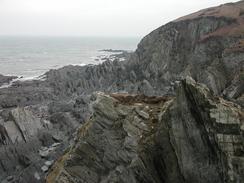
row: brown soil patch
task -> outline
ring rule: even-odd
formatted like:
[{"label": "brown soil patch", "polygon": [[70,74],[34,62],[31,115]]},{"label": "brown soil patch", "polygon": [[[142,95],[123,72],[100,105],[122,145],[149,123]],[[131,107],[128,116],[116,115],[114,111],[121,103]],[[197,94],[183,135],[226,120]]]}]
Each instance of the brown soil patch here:
[{"label": "brown soil patch", "polygon": [[222,5],[215,7],[202,10],[198,11],[198,12],[185,16],[175,20],[174,22],[177,22],[185,20],[195,19],[201,17],[223,17],[232,18],[236,19],[243,15],[244,9],[244,1],[239,1],[241,2],[234,3],[230,3]]},{"label": "brown soil patch", "polygon": [[239,36],[244,34],[244,18],[240,17],[241,18],[238,18],[236,22],[231,24],[231,25],[220,28],[213,32],[205,35],[200,39],[200,42],[204,41],[211,37],[226,36]]},{"label": "brown soil patch", "polygon": [[110,96],[114,98],[119,101],[119,102],[123,104],[132,105],[136,103],[154,104],[164,103],[165,102],[171,99],[171,97],[165,96],[154,96],[138,95],[134,95],[119,93],[120,94],[115,93],[117,94],[113,93],[115,94],[110,94]]}]

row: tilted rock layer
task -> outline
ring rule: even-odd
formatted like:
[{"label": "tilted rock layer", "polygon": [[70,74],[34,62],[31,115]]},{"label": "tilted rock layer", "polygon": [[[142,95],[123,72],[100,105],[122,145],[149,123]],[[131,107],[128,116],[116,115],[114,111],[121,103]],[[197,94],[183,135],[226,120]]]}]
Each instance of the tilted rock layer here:
[{"label": "tilted rock layer", "polygon": [[80,128],[77,138],[74,144],[54,165],[47,178],[48,183],[56,182],[61,183],[90,182],[88,183],[107,182],[122,182],[127,183],[140,182],[164,182],[168,183],[177,182],[197,182],[201,183],[212,182],[243,182],[244,178],[244,161],[243,136],[244,130],[243,111],[240,106],[234,104],[214,96],[206,86],[198,84],[189,77],[182,81],[175,98],[163,97],[156,97],[134,96],[123,94],[116,94],[106,95],[98,92],[96,101],[93,104],[93,113],[89,121]]},{"label": "tilted rock layer", "polygon": [[77,66],[69,66],[56,70],[51,70],[45,74],[46,81],[38,81],[19,83],[15,83],[14,87],[0,91],[0,107],[15,107],[19,105],[28,105],[40,103],[44,101],[55,100],[77,96],[85,94],[89,94],[94,91],[141,93],[148,95],[174,94],[175,83],[189,75],[199,82],[206,84],[216,94],[222,95],[231,99],[243,102],[244,80],[244,34],[242,26],[244,25],[244,4],[241,0],[240,2],[228,4],[204,10],[189,16],[168,23],[156,29],[142,39],[135,52],[126,56],[126,60],[121,63],[118,59],[112,62],[108,61],[96,66],[88,65],[83,67]]},{"label": "tilted rock layer", "polygon": [[[9,88],[4,88],[6,83],[11,82],[14,77],[0,76],[0,182],[43,182],[50,165],[69,145],[73,140],[73,135],[76,130],[90,115],[88,104],[96,98],[91,93],[98,91],[109,93],[117,92],[153,96],[175,96],[177,86],[182,79],[189,75],[198,82],[203,83],[215,94],[244,107],[244,101],[244,22],[244,0],[236,3],[231,3],[204,10],[176,20],[160,27],[143,38],[134,53],[124,53],[117,58],[98,65],[76,66],[69,66],[56,70],[51,70],[44,75],[44,80],[16,82]],[[206,97],[188,84],[185,89],[182,83],[181,91],[176,99],[164,98],[150,98],[123,96],[100,96],[101,100],[107,100],[123,108],[124,116],[107,104],[110,113],[106,113],[99,104],[94,105],[95,113],[87,128],[92,131],[97,129],[99,136],[89,140],[90,144],[97,143],[97,137],[102,144],[107,143],[106,147],[99,147],[97,161],[98,168],[89,168],[91,163],[89,155],[96,151],[89,145],[83,145],[90,150],[87,163],[82,166],[81,170],[91,169],[92,177],[91,181],[115,179],[118,173],[123,181],[145,181],[186,182],[190,181],[197,182],[215,180],[216,182],[223,181],[234,181],[242,180],[243,170],[241,164],[243,151],[242,147],[243,141],[239,124],[242,118],[237,118],[239,111],[238,107],[221,99],[217,100],[212,97]],[[112,133],[107,129],[115,120],[118,124]],[[74,172],[65,168],[64,172],[68,175]],[[67,167],[76,162],[67,160]],[[125,61],[120,61],[120,56],[125,57]],[[111,153],[103,158],[109,149]],[[146,171],[141,167],[147,164]],[[113,155],[116,149],[119,155]],[[61,176],[65,179],[73,176]],[[117,117],[110,119],[116,113]],[[96,124],[102,127],[92,127]],[[129,176],[129,180],[122,179]],[[129,110],[126,114],[124,108]],[[166,110],[164,115],[161,110]],[[165,123],[160,123],[163,118]],[[118,166],[117,170],[112,169]]]}]

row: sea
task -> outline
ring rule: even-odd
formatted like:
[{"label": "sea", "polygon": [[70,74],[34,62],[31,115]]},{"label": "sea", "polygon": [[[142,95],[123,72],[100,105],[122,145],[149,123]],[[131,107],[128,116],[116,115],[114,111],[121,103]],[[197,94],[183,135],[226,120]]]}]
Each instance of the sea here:
[{"label": "sea", "polygon": [[42,75],[46,72],[51,69],[57,69],[67,65],[75,65],[98,64],[102,62],[101,57],[106,56],[115,53],[104,51],[100,51],[105,49],[120,50],[134,51],[135,50],[140,39],[139,37],[121,38],[88,37],[16,37],[10,37],[6,36],[4,37],[0,37],[0,74],[6,75],[17,76],[20,78],[28,79],[32,79],[37,78]]}]

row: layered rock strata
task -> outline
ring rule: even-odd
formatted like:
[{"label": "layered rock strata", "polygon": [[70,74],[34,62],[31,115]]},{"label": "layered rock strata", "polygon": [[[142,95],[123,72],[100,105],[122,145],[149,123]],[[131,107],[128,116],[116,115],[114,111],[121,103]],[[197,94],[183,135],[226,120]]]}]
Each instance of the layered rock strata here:
[{"label": "layered rock strata", "polygon": [[[106,93],[121,92],[135,94],[144,94],[150,96],[175,96],[177,87],[181,79],[190,76],[198,82],[206,84],[214,94],[219,95],[225,99],[243,107],[244,95],[243,96],[244,84],[244,61],[243,36],[244,2],[240,2],[223,5],[198,12],[194,14],[171,22],[155,30],[143,38],[135,52],[110,60],[96,66],[88,65],[83,67],[77,66],[69,66],[56,70],[51,70],[45,74],[45,80],[34,81],[16,82],[9,88],[0,89],[0,152],[1,156],[0,181],[43,182],[49,164],[58,157],[60,153],[64,151],[73,140],[73,135],[78,127],[89,117],[89,104],[95,98],[91,93],[95,91],[101,91]],[[232,173],[235,181],[240,176],[231,170],[228,176],[223,172],[225,181],[230,179]],[[224,125],[220,122],[213,127],[222,129],[221,126],[226,126],[227,130],[235,129],[236,125]],[[0,76],[0,86],[4,82],[9,82],[12,78]],[[56,143],[61,143],[60,148],[57,152],[52,150]],[[218,139],[225,139],[229,132],[223,135],[221,129]],[[216,162],[213,162],[212,172],[222,172],[222,170],[215,170]],[[137,110],[146,119],[148,114]],[[233,166],[232,170],[239,169],[227,162],[227,167]],[[52,151],[52,157],[44,157]],[[223,109],[221,116],[228,113]],[[121,62],[121,57],[125,57],[125,61]]]},{"label": "layered rock strata", "polygon": [[91,117],[80,129],[73,145],[54,165],[47,178],[47,183],[60,182],[87,182],[91,183],[102,182],[169,182],[200,182],[204,183],[209,182],[243,182],[244,174],[244,163],[243,134],[244,130],[243,111],[241,107],[233,103],[226,101],[221,98],[214,96],[206,86],[198,84],[189,77],[182,81],[177,93],[177,96],[173,98],[167,97],[148,97],[139,95],[117,94],[106,95],[98,92],[96,101],[93,104],[93,113]]}]

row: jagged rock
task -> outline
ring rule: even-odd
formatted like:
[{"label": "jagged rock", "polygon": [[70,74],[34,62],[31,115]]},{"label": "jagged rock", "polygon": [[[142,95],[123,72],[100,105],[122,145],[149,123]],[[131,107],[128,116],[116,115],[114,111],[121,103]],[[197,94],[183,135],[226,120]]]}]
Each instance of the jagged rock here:
[{"label": "jagged rock", "polygon": [[7,181],[12,181],[14,179],[13,176],[8,176],[7,179]]},{"label": "jagged rock", "polygon": [[51,161],[46,161],[45,164],[48,168],[49,167],[53,164],[53,160]]},{"label": "jagged rock", "polygon": [[149,114],[137,108],[136,107],[136,111],[139,116],[145,119],[149,119]]},{"label": "jagged rock", "polygon": [[35,172],[34,177],[38,180],[40,180],[40,176],[38,172]]},{"label": "jagged rock", "polygon": [[47,172],[49,168],[45,165],[41,167],[41,169],[43,172]]},{"label": "jagged rock", "polygon": [[[70,122],[58,121],[58,125],[54,125],[48,119],[51,114],[49,114],[49,108],[45,105],[38,104],[38,105],[24,107],[20,107],[12,109],[3,109],[0,113],[0,141],[1,144],[0,149],[0,182],[4,182],[9,174],[13,175],[15,180],[18,182],[42,182],[46,172],[39,172],[39,179],[36,178],[35,173],[41,170],[41,166],[45,163],[46,159],[55,159],[60,156],[65,147],[67,147],[70,138],[72,138],[71,133],[75,131],[80,122],[73,117],[69,118]],[[69,125],[68,128],[61,128],[64,124]],[[72,111],[67,112],[67,116],[71,116]],[[60,117],[59,113],[56,117]]]},{"label": "jagged rock", "polygon": [[62,144],[59,143],[55,143],[50,146],[48,147],[41,147],[39,150],[39,155],[43,158],[47,158],[50,154],[51,153],[55,150],[56,150],[56,148]]},{"label": "jagged rock", "polygon": [[[13,132],[12,133],[10,136],[13,136],[13,134],[16,134],[15,139],[13,139],[12,138],[13,143],[16,138],[18,140],[26,141],[33,136],[36,136],[38,131],[38,130],[42,129],[42,126],[40,118],[35,117],[29,109],[28,111],[28,107],[24,108],[19,108],[13,109],[10,113],[12,114],[10,114],[13,120],[13,124],[17,126],[16,127],[17,130]],[[7,131],[9,130],[9,134],[12,132],[10,131],[14,128],[9,127],[11,128],[6,127]]]},{"label": "jagged rock", "polygon": [[[160,112],[156,109],[152,109],[152,105],[157,105],[158,98],[146,97],[140,94],[161,96],[162,95],[175,96],[180,80],[189,76],[193,77],[196,81],[206,84],[214,94],[218,94],[229,100],[242,106],[244,101],[243,88],[243,63],[244,51],[243,16],[243,1],[237,3],[229,4],[201,11],[190,16],[169,23],[158,28],[142,39],[134,53],[126,53],[125,61],[120,62],[121,55],[98,65],[76,66],[69,66],[56,70],[51,70],[45,74],[45,80],[20,82],[15,82],[10,88],[0,88],[0,181],[6,180],[7,175],[13,175],[17,182],[37,181],[34,174],[39,171],[46,160],[39,155],[39,150],[42,146],[49,147],[57,141],[61,144],[47,156],[55,160],[69,144],[74,141],[74,133],[80,124],[90,117],[89,103],[96,101],[96,96],[92,94],[95,90],[107,93],[120,92],[124,95],[110,95],[124,105],[130,104],[128,110],[122,109],[114,113],[109,103],[98,108],[106,118],[97,113],[101,119],[105,119],[104,123],[97,123],[96,129],[99,133],[105,128],[113,126],[113,119],[123,116],[131,115],[131,119],[123,122],[123,133],[107,135],[108,146],[101,153],[109,151],[109,148],[113,150],[105,159],[107,168],[113,167],[108,176],[104,177],[104,181],[120,179],[125,182],[136,182],[132,172],[137,171],[136,167],[143,167],[144,162],[142,158],[134,159],[129,169],[124,163],[114,167],[115,162],[111,161],[114,152],[118,152],[119,161],[127,163],[133,158],[142,132],[149,133],[153,130],[157,130],[158,125],[148,125],[147,121],[152,119],[153,123],[157,124],[158,116]],[[138,172],[138,177],[147,182],[153,181],[160,182],[161,179],[157,172],[161,167],[165,167],[164,161],[173,166],[160,173],[169,177],[164,181],[174,182],[191,179],[189,173],[192,168],[190,163],[186,163],[187,167],[176,164],[176,151],[171,150],[168,141],[170,136],[166,133],[156,146],[161,148],[156,154],[148,150],[145,155],[150,154],[158,160],[150,159],[145,161],[153,161],[155,165],[150,164],[155,175],[147,172],[145,174]],[[189,115],[190,122],[194,121],[192,115],[185,102],[192,104],[183,94],[179,103],[163,100],[164,105],[172,105],[172,111],[180,110],[174,113],[178,121],[184,120],[184,115]],[[208,109],[202,116],[205,120],[207,114],[215,121],[219,111],[221,118],[215,127],[222,133],[221,126],[226,114],[235,119],[232,113],[213,100],[217,106],[209,114]],[[196,163],[196,169],[194,177],[198,176],[208,181],[212,174],[207,179],[204,170],[210,166],[209,172],[217,172],[221,169],[214,170],[218,163],[214,161],[203,167],[202,173],[198,167],[200,163]],[[126,152],[111,148],[108,144],[121,143],[121,139],[125,139],[123,144],[119,146],[132,150]],[[140,116],[133,107],[138,107],[137,100],[141,102],[140,111],[144,111],[149,114],[149,120],[147,115]],[[87,173],[84,178],[91,177],[91,182],[96,181],[99,175],[91,171],[92,177]],[[224,128],[227,132],[236,132],[237,124]],[[210,148],[203,143],[198,144],[206,149],[202,154],[206,155],[206,159],[210,160],[206,153]],[[230,179],[230,174],[237,174],[235,170],[230,170],[227,177],[224,171],[222,178]],[[44,181],[45,174],[40,171],[40,182]],[[74,178],[63,176],[64,181],[70,181]],[[225,139],[230,137],[219,134],[218,138]],[[231,168],[231,162],[236,161],[236,157],[228,161]],[[135,96],[128,96],[124,93],[139,94]],[[168,126],[163,126],[163,132],[167,132]],[[178,144],[173,144],[176,149],[181,149]],[[219,175],[212,178],[219,182]],[[240,143],[240,136],[232,138],[239,140],[237,144]],[[189,151],[190,162],[194,162],[192,157]],[[236,154],[242,154],[243,150],[238,150]],[[161,157],[160,153],[164,154],[167,159]],[[142,149],[151,147],[141,145]],[[81,167],[84,172],[89,168]],[[180,111],[183,106],[186,113]],[[234,179],[239,179],[237,175],[233,175]],[[173,119],[169,116],[169,124]],[[138,171],[145,172],[146,170],[139,169]],[[92,148],[87,144],[85,148]],[[178,172],[183,168],[182,174]],[[205,132],[204,139],[208,136]],[[237,169],[235,164],[232,169]],[[177,127],[178,123],[172,125]],[[151,145],[153,151],[155,146]],[[133,110],[133,119],[131,114]],[[124,137],[127,132],[128,136]],[[185,163],[185,159],[181,160]]]},{"label": "jagged rock", "polygon": [[[124,94],[114,94],[110,96],[98,92],[97,100],[93,104],[93,114],[89,121],[79,130],[77,139],[69,151],[55,163],[47,178],[47,183],[62,182],[130,182],[197,182],[202,183],[211,182],[242,182],[244,177],[243,130],[243,111],[241,107],[233,103],[224,100],[213,95],[207,87],[196,83],[193,79],[189,77],[182,81],[178,90],[176,98],[156,98],[153,103],[151,98],[142,100],[137,96],[132,96]],[[136,109],[138,106],[146,108],[149,112],[149,118],[141,118]],[[148,128],[144,129],[137,125],[142,123]]]},{"label": "jagged rock", "polygon": [[[149,129],[151,129],[149,119],[141,118],[135,109],[137,108],[139,103],[142,103],[147,100],[150,105],[150,102],[160,104],[164,102],[167,98],[155,98],[139,97],[134,101],[131,100],[131,96],[112,94],[119,99],[129,102],[132,106],[121,105],[118,101],[109,96],[100,93],[99,92],[93,105],[94,115],[95,118],[91,118],[91,121],[85,124],[78,132],[79,136],[77,140],[81,145],[80,147],[77,143],[77,148],[72,149],[71,151],[82,151],[81,154],[84,153],[85,157],[78,155],[69,161],[68,164],[73,167],[74,172],[81,172],[82,174],[78,178],[70,176],[61,176],[70,174],[63,169],[58,181],[65,181],[70,182],[71,180],[83,182],[85,181],[96,182],[102,177],[96,171],[92,171],[93,168],[99,168],[97,170],[105,173],[106,169],[110,169],[112,175],[115,168],[118,172],[123,171],[124,167],[124,164],[129,164],[132,159],[138,159],[135,150],[143,133],[151,133],[142,128],[141,129],[139,124],[143,124]],[[79,165],[79,161],[72,161],[77,158],[84,158],[84,165],[83,163]],[[49,182],[54,182],[52,174],[48,178]],[[83,135],[85,136],[89,133],[88,139],[82,139]],[[100,181],[105,181],[110,177],[105,177]],[[149,111],[151,106],[147,105]],[[127,180],[131,180],[126,177],[123,178]],[[64,161],[63,157],[60,161]]]},{"label": "jagged rock", "polygon": [[46,147],[42,148],[39,150],[39,155],[44,158],[48,156],[49,155],[49,151],[51,151]]},{"label": "jagged rock", "polygon": [[[243,172],[230,167],[238,167],[243,170],[243,154],[237,155],[238,151],[243,148],[243,143],[235,143],[234,139],[240,139],[239,142],[243,141],[241,135],[243,133],[240,128],[243,122],[238,113],[243,113],[242,109],[234,104],[223,100],[223,99],[212,96],[210,90],[204,86],[199,85],[193,80],[188,78],[183,82],[181,87],[178,92],[178,97],[172,107],[167,111],[168,115],[163,117],[162,120],[168,121],[168,125],[171,143],[173,141],[174,150],[178,159],[180,170],[187,182],[241,182],[244,176]],[[235,165],[233,159],[239,159],[239,163]],[[224,136],[223,140],[219,140],[219,136]],[[228,135],[232,140],[226,140]]]},{"label": "jagged rock", "polygon": [[60,143],[55,143],[51,145],[53,146],[51,147],[56,147],[62,144]]}]

